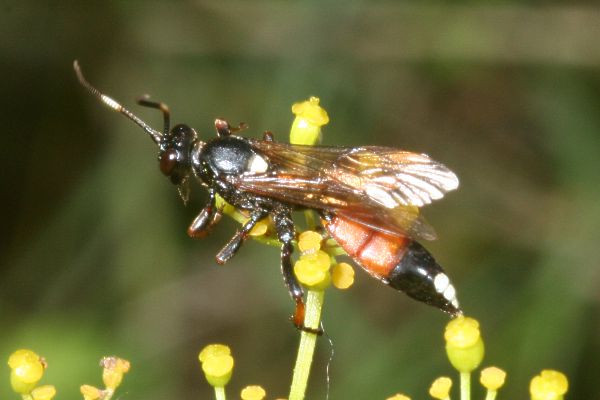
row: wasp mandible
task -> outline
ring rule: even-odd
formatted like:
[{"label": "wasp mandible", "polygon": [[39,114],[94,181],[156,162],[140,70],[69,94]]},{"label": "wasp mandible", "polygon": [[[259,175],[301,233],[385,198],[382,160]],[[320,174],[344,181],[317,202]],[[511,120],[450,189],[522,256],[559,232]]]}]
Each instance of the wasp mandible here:
[{"label": "wasp mandible", "polygon": [[291,257],[296,234],[292,214],[294,210],[311,209],[317,212],[326,231],[347,253],[358,264],[375,278],[415,299],[436,307],[452,315],[461,314],[454,287],[445,273],[431,255],[417,240],[433,240],[435,232],[418,213],[418,208],[443,197],[445,193],[458,188],[459,180],[451,170],[426,155],[380,146],[351,147],[294,145],[275,141],[268,131],[261,139],[238,136],[225,120],[215,119],[217,137],[205,142],[200,140],[195,130],[183,123],[170,128],[170,111],[165,104],[144,98],[138,101],[140,105],[158,109],[162,112],[164,124],[162,132],[153,128],[117,102],[92,86],[84,77],[76,60],[74,67],[79,82],[105,105],[124,115],[144,130],[157,145],[160,171],[176,185],[183,200],[187,200],[189,183],[193,179],[207,188],[209,200],[188,228],[190,237],[204,237],[221,217],[223,211],[216,206],[216,194],[235,207],[248,213],[249,219],[215,257],[218,264],[224,264],[236,253],[256,223],[267,216],[271,216],[281,248],[281,270],[285,284],[296,305],[292,321],[298,328],[304,329],[304,291],[294,275]]}]

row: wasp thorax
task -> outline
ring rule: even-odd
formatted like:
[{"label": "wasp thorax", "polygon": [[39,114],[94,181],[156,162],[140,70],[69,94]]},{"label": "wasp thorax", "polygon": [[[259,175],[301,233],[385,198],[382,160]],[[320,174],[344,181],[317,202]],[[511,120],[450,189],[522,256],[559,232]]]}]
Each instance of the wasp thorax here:
[{"label": "wasp thorax", "polygon": [[160,169],[163,174],[170,177],[173,184],[180,184],[188,177],[191,172],[191,150],[197,138],[196,132],[191,128],[186,125],[181,124],[174,127],[167,135],[163,136],[160,143],[159,164]]}]

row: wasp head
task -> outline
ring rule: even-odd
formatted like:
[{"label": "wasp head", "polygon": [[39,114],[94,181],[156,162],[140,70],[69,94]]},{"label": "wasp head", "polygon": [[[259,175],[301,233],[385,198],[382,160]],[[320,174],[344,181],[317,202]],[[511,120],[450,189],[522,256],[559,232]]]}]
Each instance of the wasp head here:
[{"label": "wasp head", "polygon": [[197,133],[187,125],[180,124],[170,129],[170,112],[165,103],[152,101],[146,95],[137,100],[140,105],[160,110],[163,114],[164,130],[160,132],[150,126],[140,118],[113,99],[99,91],[86,80],[76,59],[73,65],[78,81],[93,95],[110,108],[122,114],[143,129],[146,133],[159,147],[159,166],[162,173],[170,178],[171,182],[178,186],[179,193],[183,200],[187,201],[189,191],[188,179],[192,172],[192,153],[196,147],[201,148],[203,144],[197,137]]},{"label": "wasp head", "polygon": [[169,177],[172,183],[178,185],[183,183],[188,178],[192,171],[191,166],[191,152],[197,140],[197,135],[195,131],[187,125],[179,124],[174,127],[165,135],[161,139],[159,145],[159,166],[161,171],[164,175]]}]

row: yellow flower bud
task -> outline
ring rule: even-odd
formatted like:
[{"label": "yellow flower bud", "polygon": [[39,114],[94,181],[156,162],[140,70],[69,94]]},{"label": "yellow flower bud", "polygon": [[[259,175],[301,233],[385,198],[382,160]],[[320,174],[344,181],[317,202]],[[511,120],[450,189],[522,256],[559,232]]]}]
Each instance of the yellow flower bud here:
[{"label": "yellow flower bud", "polygon": [[299,281],[310,289],[321,290],[325,289],[329,284],[331,279],[329,271],[331,260],[330,256],[323,251],[319,250],[316,254],[308,254],[302,255],[294,265],[294,271]]},{"label": "yellow flower bud", "polygon": [[397,394],[387,398],[386,400],[412,400],[409,397],[402,394]]},{"label": "yellow flower bud", "polygon": [[536,376],[531,380],[530,387],[531,400],[562,400],[564,395],[568,389],[568,381],[566,376],[561,372],[553,370],[543,370],[540,375]]},{"label": "yellow flower bud", "polygon": [[292,106],[292,111],[296,116],[290,132],[290,143],[294,144],[315,145],[320,139],[321,131],[320,127],[328,123],[329,119],[327,113],[323,108],[319,106],[319,98],[312,97],[307,101],[296,103]]},{"label": "yellow flower bud", "polygon": [[8,364],[11,369],[15,369],[25,364],[40,362],[45,368],[45,362],[42,357],[41,357],[34,352],[30,350],[26,349],[19,349],[11,354],[8,360]]},{"label": "yellow flower bud", "polygon": [[248,386],[241,390],[241,399],[244,400],[262,400],[265,398],[266,394],[265,390],[260,386],[256,385],[251,385],[253,386]]},{"label": "yellow flower bud", "polygon": [[202,365],[202,369],[209,384],[215,387],[223,387],[228,383],[231,378],[234,364],[234,360],[231,355],[231,351],[228,346],[220,344],[212,344],[203,348],[198,357]]},{"label": "yellow flower bud", "polygon": [[111,356],[102,358],[100,364],[103,368],[103,381],[107,389],[115,390],[121,383],[123,378],[124,373],[128,372],[130,368],[130,363],[126,360],[124,360],[115,356]]},{"label": "yellow flower bud", "polygon": [[354,270],[352,266],[347,263],[344,262],[334,265],[332,272],[332,282],[335,287],[339,289],[346,289],[353,285],[354,281]]},{"label": "yellow flower bud", "polygon": [[221,344],[211,344],[204,347],[201,351],[198,356],[199,360],[201,363],[205,362],[208,358],[215,357],[219,357],[225,355],[231,355],[231,351],[229,347],[225,345]]},{"label": "yellow flower bud", "polygon": [[102,378],[106,388],[114,390],[115,389],[121,384],[123,376],[123,373],[118,372],[113,370],[105,369],[104,368]]},{"label": "yellow flower bud", "polygon": [[31,395],[33,399],[34,400],[51,400],[56,394],[56,389],[54,386],[50,385],[44,385],[36,388],[31,391]]},{"label": "yellow flower bud", "polygon": [[25,394],[30,393],[42,377],[46,366],[45,360],[31,350],[21,349],[11,354],[8,361],[8,364],[11,369],[11,385],[14,391],[18,393]]},{"label": "yellow flower bud", "polygon": [[480,337],[479,324],[477,320],[467,317],[461,316],[451,320],[446,327],[444,336],[447,343],[453,346],[461,348],[467,348],[473,346],[478,341]]},{"label": "yellow flower bud", "polygon": [[299,249],[301,253],[314,253],[320,250],[322,240],[323,240],[322,236],[318,233],[314,231],[303,231],[299,236],[298,243]]},{"label": "yellow flower bud", "polygon": [[100,366],[106,369],[109,369],[118,372],[123,373],[127,373],[130,368],[130,362],[115,356],[111,356],[107,357],[103,357],[100,362]]},{"label": "yellow flower bud", "polygon": [[323,271],[328,271],[331,265],[331,257],[325,251],[319,250],[315,253],[301,255],[303,256],[299,257],[315,264],[315,267]]},{"label": "yellow flower bud", "polygon": [[83,385],[80,387],[80,391],[83,396],[84,400],[97,400],[101,398],[103,394],[103,391],[93,386],[89,385]]},{"label": "yellow flower bud", "polygon": [[449,398],[450,390],[452,386],[452,380],[447,377],[440,377],[435,380],[432,384],[429,390],[429,393],[433,398],[442,400]]},{"label": "yellow flower bud", "polygon": [[215,387],[223,387],[228,383],[231,378],[234,365],[234,360],[232,356],[228,355],[222,355],[218,357],[211,357],[202,363],[202,369],[209,384]]},{"label": "yellow flower bud", "polygon": [[484,355],[484,346],[479,329],[479,323],[474,319],[468,317],[460,316],[452,320],[447,324],[445,332],[446,350],[449,359],[454,368],[461,372],[472,372],[481,362]]},{"label": "yellow flower bud", "polygon": [[506,372],[496,367],[489,367],[481,370],[480,380],[481,384],[487,389],[491,391],[496,391],[505,384]]},{"label": "yellow flower bud", "polygon": [[319,104],[321,100],[317,97],[312,96],[307,101],[296,103],[292,105],[292,113],[299,117],[306,119],[310,123],[319,126],[325,125],[329,122],[329,118],[327,113]]},{"label": "yellow flower bud", "polygon": [[269,219],[265,219],[258,221],[248,234],[250,235],[248,236],[256,237],[264,235],[268,230],[269,223]]},{"label": "yellow flower bud", "polygon": [[301,283],[309,288],[317,290],[326,288],[329,283],[330,279],[330,274],[315,267],[314,264],[307,262],[303,260],[298,260],[294,266],[294,271],[298,279]]}]

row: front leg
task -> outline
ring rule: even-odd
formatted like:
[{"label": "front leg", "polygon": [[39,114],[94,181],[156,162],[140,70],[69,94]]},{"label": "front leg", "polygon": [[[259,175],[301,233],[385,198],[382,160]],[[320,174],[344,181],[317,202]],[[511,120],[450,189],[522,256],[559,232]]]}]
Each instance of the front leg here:
[{"label": "front leg", "polygon": [[220,209],[216,209],[215,202],[216,204],[216,196],[214,190],[209,190],[209,199],[208,203],[196,217],[188,228],[187,232],[190,237],[195,238],[201,238],[206,236],[214,225],[218,222],[222,214]]},{"label": "front leg", "polygon": [[223,264],[229,260],[239,249],[249,233],[256,224],[259,221],[268,215],[268,211],[261,209],[259,209],[252,212],[250,216],[250,220],[243,225],[241,229],[237,231],[233,238],[229,241],[217,255],[216,260],[218,264]]}]

